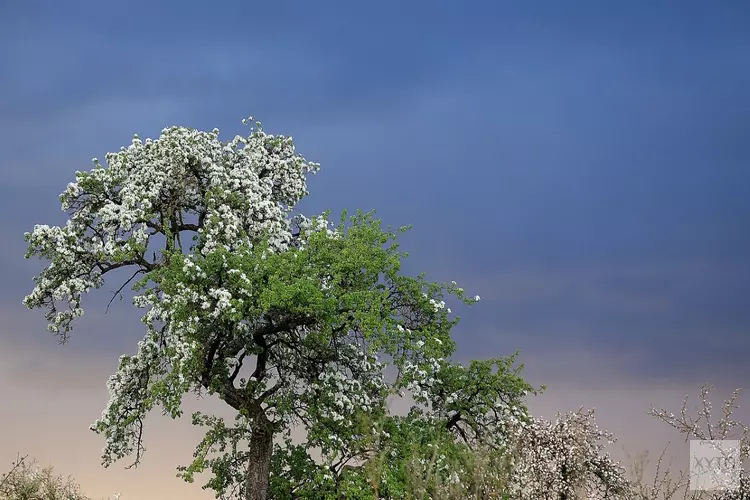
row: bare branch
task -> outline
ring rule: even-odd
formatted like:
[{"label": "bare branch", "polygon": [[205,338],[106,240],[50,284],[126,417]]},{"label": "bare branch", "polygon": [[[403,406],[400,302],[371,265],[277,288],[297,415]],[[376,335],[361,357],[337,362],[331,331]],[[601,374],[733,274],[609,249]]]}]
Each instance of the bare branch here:
[{"label": "bare branch", "polygon": [[110,306],[114,299],[118,294],[122,297],[121,292],[124,288],[128,284],[139,274],[145,273],[145,270],[139,269],[116,291],[114,292],[113,296],[108,303],[105,311],[105,315],[107,313]]}]

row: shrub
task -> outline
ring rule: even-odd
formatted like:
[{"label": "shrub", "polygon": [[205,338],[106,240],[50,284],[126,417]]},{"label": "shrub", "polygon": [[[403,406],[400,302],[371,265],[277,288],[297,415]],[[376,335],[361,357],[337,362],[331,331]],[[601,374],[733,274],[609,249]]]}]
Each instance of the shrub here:
[{"label": "shrub", "polygon": [[[79,485],[74,482],[70,476],[64,478],[53,474],[53,467],[41,468],[35,460],[27,461],[28,456],[17,458],[8,474],[0,476],[0,500],[91,500],[82,493]],[[121,495],[116,493],[112,500],[119,500]]]}]

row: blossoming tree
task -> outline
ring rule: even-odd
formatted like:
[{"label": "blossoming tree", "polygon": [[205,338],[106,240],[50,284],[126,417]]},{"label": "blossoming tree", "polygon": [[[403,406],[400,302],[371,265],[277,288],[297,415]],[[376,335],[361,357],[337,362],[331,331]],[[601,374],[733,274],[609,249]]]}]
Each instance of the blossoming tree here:
[{"label": "blossoming tree", "polygon": [[[28,308],[45,308],[50,330],[66,342],[75,319],[83,315],[81,295],[101,287],[106,275],[117,269],[131,269],[132,275],[116,293],[136,279],[134,304],[148,310],[142,318],[147,331],[135,354],[121,356],[118,371],[109,378],[110,402],[91,430],[106,436],[103,466],[134,453],[137,466],[143,451],[142,434],[144,417],[157,404],[174,418],[180,417],[182,396],[190,392],[215,394],[238,413],[233,426],[214,416],[194,413],[192,423],[210,427],[188,466],[179,468],[185,480],[192,481],[195,473],[210,468],[213,475],[207,485],[221,495],[232,489],[247,499],[298,498],[306,492],[329,492],[332,497],[386,481],[366,479],[365,468],[379,452],[404,455],[404,446],[437,433],[445,443],[502,443],[502,415],[526,416],[523,396],[535,390],[521,378],[514,357],[478,361],[467,367],[446,361],[455,348],[449,332],[458,321],[443,300],[448,294],[469,305],[480,299],[467,297],[456,284],[438,284],[399,274],[403,253],[398,252],[394,232],[382,229],[378,220],[360,212],[332,229],[327,214],[311,218],[292,214],[294,206],[306,193],[306,175],[320,168],[297,154],[291,138],[266,134],[258,122],[248,136],[220,142],[217,129],[207,132],[178,127],[165,129],[157,140],[134,138],[131,145],[107,156],[105,168],[94,158],[95,168],[77,174],[59,198],[70,219],[61,227],[39,225],[26,235],[29,247],[26,257],[37,256],[50,262],[35,279],[35,289],[23,300]],[[407,417],[389,415],[387,397],[409,388],[417,401]],[[305,429],[305,442],[294,446],[289,434],[294,427]],[[391,489],[396,493],[399,472],[392,469]],[[319,450],[323,460],[312,460],[310,450]]]}]

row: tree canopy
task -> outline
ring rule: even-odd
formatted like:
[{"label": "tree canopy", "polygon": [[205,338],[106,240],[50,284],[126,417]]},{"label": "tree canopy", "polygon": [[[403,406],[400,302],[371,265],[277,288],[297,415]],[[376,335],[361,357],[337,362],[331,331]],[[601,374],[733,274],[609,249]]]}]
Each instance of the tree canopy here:
[{"label": "tree canopy", "polygon": [[[266,134],[258,121],[249,136],[220,142],[217,129],[207,133],[182,127],[165,128],[158,140],[134,141],[87,172],[78,172],[59,199],[70,217],[64,227],[37,226],[27,235],[28,255],[50,260],[24,302],[29,308],[45,308],[50,329],[66,343],[75,319],[83,315],[81,296],[102,286],[106,273],[126,267],[133,272],[117,293],[136,279],[134,305],[147,310],[142,318],[146,332],[134,355],[121,355],[118,371],[107,381],[111,400],[91,429],[107,438],[102,459],[105,466],[132,454],[136,466],[144,449],[142,439],[145,415],[157,405],[173,418],[181,417],[182,398],[189,392],[214,394],[237,412],[234,424],[212,415],[192,414],[193,423],[208,428],[189,465],[180,468],[180,476],[191,482],[195,474],[210,468],[212,475],[206,486],[221,495],[234,491],[248,499],[287,498],[415,498],[415,489],[427,494],[440,482],[489,493],[484,482],[467,476],[471,450],[485,447],[499,468],[503,457],[494,453],[511,449],[511,437],[534,426],[525,404],[525,395],[538,392],[521,377],[516,355],[473,361],[466,365],[449,360],[456,349],[450,333],[458,321],[445,300],[471,305],[481,298],[468,296],[455,282],[441,284],[402,274],[397,235],[409,228],[385,229],[372,213],[343,214],[335,226],[327,213],[309,218],[292,212],[307,191],[306,177],[320,168],[297,154],[291,138]],[[406,415],[394,415],[387,402],[407,391],[414,401]],[[593,475],[615,469],[588,454],[582,460]],[[416,467],[425,480],[423,485],[407,484],[406,475]],[[304,429],[304,441],[294,444],[290,433],[296,428]]]}]

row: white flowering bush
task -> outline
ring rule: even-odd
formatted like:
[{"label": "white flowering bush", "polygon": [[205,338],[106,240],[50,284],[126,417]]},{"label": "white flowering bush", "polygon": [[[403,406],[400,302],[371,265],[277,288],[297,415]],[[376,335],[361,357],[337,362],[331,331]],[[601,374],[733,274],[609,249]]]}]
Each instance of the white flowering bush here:
[{"label": "white flowering bush", "polygon": [[[684,499],[697,500],[750,500],[750,478],[747,474],[746,469],[750,456],[750,428],[744,423],[733,418],[733,411],[739,407],[737,402],[742,390],[737,388],[721,407],[721,417],[714,422],[713,405],[707,397],[712,388],[709,384],[700,388],[699,398],[700,402],[696,410],[697,416],[693,417],[688,415],[688,396],[686,396],[678,416],[663,408],[652,407],[647,413],[670,426],[688,439],[705,440],[738,440],[740,444],[738,452],[743,465],[738,488],[721,491],[690,491],[689,486],[689,475],[683,471],[676,480],[669,478],[671,471],[671,463],[662,476],[658,474],[652,485],[634,489],[633,499],[646,500],[661,492],[666,500],[676,498],[681,490]],[[663,452],[657,465],[661,467]]]},{"label": "white flowering bush", "polygon": [[511,472],[509,493],[511,498],[566,499],[578,498],[582,493],[588,498],[626,498],[629,487],[624,467],[611,459],[604,449],[607,445],[616,442],[612,434],[599,429],[595,421],[593,409],[586,412],[581,408],[577,412],[559,413],[554,421],[535,418],[524,421],[509,421],[513,443],[508,452]]},{"label": "white flowering bush", "polygon": [[[71,477],[55,476],[53,466],[42,469],[35,460],[27,461],[28,456],[18,457],[9,472],[0,476],[0,500],[91,500],[82,493],[79,485],[73,481]],[[115,493],[111,500],[117,500],[121,498],[120,494]]]}]

